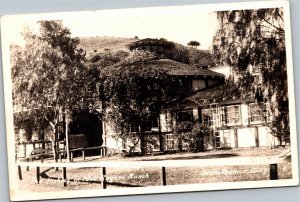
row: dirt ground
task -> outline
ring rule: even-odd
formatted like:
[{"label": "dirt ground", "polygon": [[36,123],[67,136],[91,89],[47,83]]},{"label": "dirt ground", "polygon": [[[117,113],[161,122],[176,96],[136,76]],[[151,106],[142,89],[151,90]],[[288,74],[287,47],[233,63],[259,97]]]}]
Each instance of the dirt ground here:
[{"label": "dirt ground", "polygon": [[[218,182],[262,181],[270,179],[270,170],[269,165],[225,166],[203,166],[199,167],[195,166],[192,167],[181,164],[175,167],[166,168],[166,176],[167,185],[190,184],[198,184]],[[41,168],[41,180],[38,185],[36,181],[36,170],[33,166],[27,172],[25,167],[22,167],[22,172],[23,180],[18,181],[18,188],[26,191],[41,192],[75,190],[81,190],[100,189],[102,176],[101,173],[101,168],[67,168],[67,187],[63,187],[62,174],[61,167],[58,171],[53,168]],[[244,149],[224,150],[193,153],[182,153],[159,155],[154,155],[130,157],[124,157],[120,155],[115,155],[108,157],[90,156],[86,158],[85,162],[120,161],[153,161],[168,160],[193,161],[197,160],[202,161],[209,159],[224,160],[237,157],[253,158],[258,157],[268,157],[279,156],[287,151],[287,148],[278,148],[274,149],[254,148],[252,149]],[[154,167],[132,168],[107,168],[106,173],[107,189],[138,187],[160,186],[162,182],[161,173],[161,167]],[[286,162],[278,164],[278,175],[279,179],[292,179],[292,165],[288,157]],[[83,157],[76,157],[73,162],[83,162]]]}]

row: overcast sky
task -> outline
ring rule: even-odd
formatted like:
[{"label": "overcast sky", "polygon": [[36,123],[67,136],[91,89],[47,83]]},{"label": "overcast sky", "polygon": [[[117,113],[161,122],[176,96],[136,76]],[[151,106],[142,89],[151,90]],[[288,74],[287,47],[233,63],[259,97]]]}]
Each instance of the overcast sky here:
[{"label": "overcast sky", "polygon": [[10,33],[5,36],[5,40],[9,40],[13,43],[22,43],[20,33],[26,25],[35,30],[39,30],[36,21],[53,19],[58,20],[63,20],[63,24],[70,29],[74,37],[97,36],[106,36],[127,37],[132,38],[137,35],[140,39],[145,38],[164,38],[186,45],[189,41],[194,40],[199,41],[201,45],[199,49],[207,49],[211,46],[213,37],[218,25],[215,13],[201,9],[200,7],[186,6],[188,7],[168,7],[136,9],[109,10],[86,12],[82,12],[30,15],[18,15],[7,17],[4,21],[12,26],[7,26],[7,31],[4,33]]}]

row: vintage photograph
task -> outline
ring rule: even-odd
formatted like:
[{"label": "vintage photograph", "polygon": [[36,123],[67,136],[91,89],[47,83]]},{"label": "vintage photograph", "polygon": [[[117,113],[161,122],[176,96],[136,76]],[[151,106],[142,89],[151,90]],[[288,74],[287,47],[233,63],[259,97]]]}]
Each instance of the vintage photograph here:
[{"label": "vintage photograph", "polygon": [[270,187],[298,185],[297,136],[296,128],[289,3],[285,1],[265,2],[163,7],[17,15],[9,15],[1,18],[1,35],[5,99],[6,122],[10,191],[10,196],[13,201],[122,195]]}]

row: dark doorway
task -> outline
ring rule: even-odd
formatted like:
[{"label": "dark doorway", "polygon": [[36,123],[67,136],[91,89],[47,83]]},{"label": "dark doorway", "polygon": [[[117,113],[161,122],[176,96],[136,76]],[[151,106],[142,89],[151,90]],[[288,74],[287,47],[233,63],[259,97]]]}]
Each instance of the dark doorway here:
[{"label": "dark doorway", "polygon": [[[78,112],[74,112],[73,115],[73,120],[71,124],[70,125],[70,134],[83,134],[86,138],[89,147],[101,146],[103,142],[102,134],[103,132],[102,126],[101,115],[97,113],[91,113],[87,111],[80,111]],[[97,150],[93,152],[93,150],[91,150],[92,154],[100,152]]]}]

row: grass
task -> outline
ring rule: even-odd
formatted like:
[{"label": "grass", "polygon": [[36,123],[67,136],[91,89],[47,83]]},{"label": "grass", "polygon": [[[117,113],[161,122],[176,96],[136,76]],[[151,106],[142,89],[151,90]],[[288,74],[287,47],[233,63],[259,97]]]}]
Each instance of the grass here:
[{"label": "grass", "polygon": [[[98,156],[88,156],[85,161],[109,161],[113,160],[124,161],[144,161],[167,160],[174,160],[197,159],[208,159],[219,158],[242,157],[246,157],[269,156],[275,156],[280,154],[287,150],[286,148],[278,148],[274,149],[266,148],[255,148],[249,149],[237,148],[239,149],[223,150],[215,150],[203,152],[194,153],[190,152],[184,152],[168,154],[152,154],[144,156],[124,156],[117,154],[102,158]],[[75,162],[81,162],[84,160],[79,156],[73,160]]]},{"label": "grass", "polygon": [[[270,174],[268,165],[233,166],[227,166],[187,167],[183,165],[176,167],[166,167],[167,185],[190,184],[201,184],[217,182],[231,182],[254,181],[260,181],[269,180]],[[42,176],[40,184],[35,184],[35,169],[31,168],[29,172],[22,168],[23,174],[23,180],[19,180],[19,186],[23,190],[39,192],[75,190],[96,189],[100,189],[101,185],[101,168],[67,168],[67,172],[68,186],[64,188],[61,180],[62,174],[61,170],[57,171],[53,168],[41,168]],[[161,185],[161,168],[155,167],[146,167],[144,168],[107,168],[106,173],[107,189],[121,188],[158,186]],[[272,149],[261,149],[257,149],[218,151],[213,151],[198,153],[182,153],[165,155],[138,157],[127,157],[115,156],[100,159],[105,161],[114,160],[126,160],[141,161],[145,160],[186,159],[192,159],[219,158],[230,158],[233,156],[238,156],[247,158],[251,158],[255,156],[271,156],[278,155],[287,149],[282,148]],[[284,163],[278,164],[278,173],[279,179],[292,179],[292,165],[289,159]],[[100,161],[95,157],[89,157],[89,161]],[[80,161],[81,158],[77,158],[76,161]]]},{"label": "grass", "polygon": [[108,50],[114,51],[119,50],[125,49],[127,45],[133,42],[138,40],[139,39],[131,38],[111,37],[81,37],[80,40],[79,48],[84,48],[82,49],[86,50],[88,55],[92,55],[98,52],[102,52]]}]

